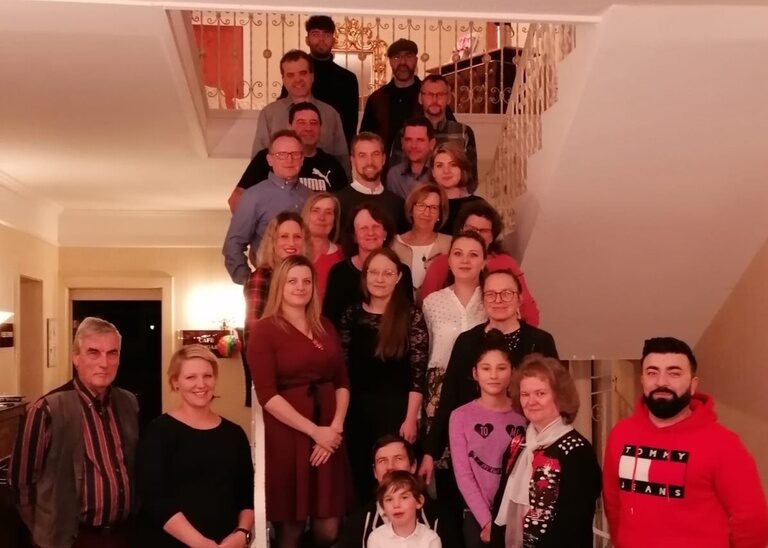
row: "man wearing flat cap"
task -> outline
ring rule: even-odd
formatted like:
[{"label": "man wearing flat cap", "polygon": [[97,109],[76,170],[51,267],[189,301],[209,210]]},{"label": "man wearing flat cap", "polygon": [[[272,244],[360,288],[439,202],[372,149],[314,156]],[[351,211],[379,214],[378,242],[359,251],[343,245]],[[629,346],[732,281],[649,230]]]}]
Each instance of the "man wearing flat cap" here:
[{"label": "man wearing flat cap", "polygon": [[392,80],[371,94],[367,100],[360,128],[361,132],[366,131],[378,134],[384,141],[384,150],[389,151],[405,120],[418,112],[419,104],[418,99],[421,85],[421,81],[415,74],[418,57],[418,47],[413,41],[401,38],[392,43],[389,47],[387,53],[392,72]]}]

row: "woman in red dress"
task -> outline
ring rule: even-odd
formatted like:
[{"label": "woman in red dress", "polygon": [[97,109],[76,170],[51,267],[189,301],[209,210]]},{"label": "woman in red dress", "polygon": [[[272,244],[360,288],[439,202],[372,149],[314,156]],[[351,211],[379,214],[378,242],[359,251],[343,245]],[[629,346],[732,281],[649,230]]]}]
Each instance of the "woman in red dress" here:
[{"label": "woman in red dress", "polygon": [[[331,324],[320,316],[320,302],[316,295],[314,270],[311,261],[303,256],[290,256],[279,265],[274,273],[263,317],[255,325],[248,343],[248,358],[258,402],[263,408],[263,444],[255,432],[256,468],[260,465],[260,451],[265,457],[265,482],[260,486],[257,472],[256,507],[260,507],[259,494],[265,493],[266,518],[276,526],[279,548],[297,548],[307,519],[311,518],[313,535],[318,546],[329,546],[335,541],[340,521],[346,510],[347,492],[347,462],[342,440],[342,432],[349,399],[347,372],[337,334]],[[256,536],[257,545],[266,545],[266,539]],[[256,535],[260,534],[257,514]],[[255,409],[255,422],[261,420]]]}]

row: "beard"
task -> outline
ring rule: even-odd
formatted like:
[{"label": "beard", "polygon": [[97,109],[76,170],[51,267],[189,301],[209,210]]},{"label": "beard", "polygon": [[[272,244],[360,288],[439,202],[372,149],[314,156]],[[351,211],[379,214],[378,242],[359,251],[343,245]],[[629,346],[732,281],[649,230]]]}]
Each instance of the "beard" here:
[{"label": "beard", "polygon": [[357,174],[361,180],[372,183],[380,180],[382,170],[370,166],[360,170]]},{"label": "beard", "polygon": [[[648,394],[643,396],[644,401],[650,413],[660,419],[668,419],[674,417],[689,405],[691,400],[692,395],[690,386],[681,396],[666,388],[657,388]],[[655,394],[668,394],[672,397],[668,399],[660,399],[654,398]]]}]

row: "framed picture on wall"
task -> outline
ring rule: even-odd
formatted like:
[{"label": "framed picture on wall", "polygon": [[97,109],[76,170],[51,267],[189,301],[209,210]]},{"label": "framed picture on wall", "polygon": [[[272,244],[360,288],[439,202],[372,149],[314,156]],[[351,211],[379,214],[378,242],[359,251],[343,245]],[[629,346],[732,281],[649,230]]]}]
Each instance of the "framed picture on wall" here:
[{"label": "framed picture on wall", "polygon": [[46,330],[47,352],[47,359],[46,364],[48,368],[54,367],[56,366],[57,352],[57,335],[56,322],[55,318],[46,318]]}]

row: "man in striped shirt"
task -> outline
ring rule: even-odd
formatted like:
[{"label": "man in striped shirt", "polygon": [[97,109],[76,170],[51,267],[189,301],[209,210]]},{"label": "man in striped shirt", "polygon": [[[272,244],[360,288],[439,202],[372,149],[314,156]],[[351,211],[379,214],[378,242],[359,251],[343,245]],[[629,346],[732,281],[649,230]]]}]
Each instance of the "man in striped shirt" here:
[{"label": "man in striped shirt", "polygon": [[20,514],[30,530],[34,544],[42,548],[96,547],[129,547],[127,520],[132,512],[132,469],[138,434],[138,404],[134,395],[112,385],[118,369],[121,337],[114,325],[98,318],[88,317],[80,323],[73,341],[73,363],[77,373],[73,380],[45,395],[30,406],[20,429],[10,464],[9,480],[17,495]]}]

